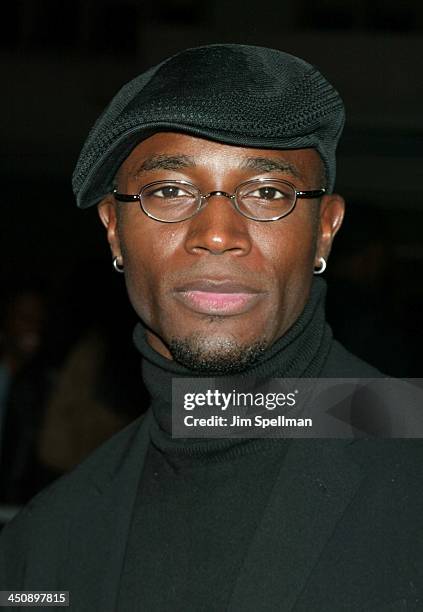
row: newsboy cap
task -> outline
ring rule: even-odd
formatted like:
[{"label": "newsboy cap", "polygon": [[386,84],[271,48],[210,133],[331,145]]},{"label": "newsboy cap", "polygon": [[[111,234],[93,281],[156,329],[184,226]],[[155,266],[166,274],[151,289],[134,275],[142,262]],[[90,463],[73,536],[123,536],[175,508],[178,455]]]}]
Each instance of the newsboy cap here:
[{"label": "newsboy cap", "polygon": [[338,93],[316,68],[301,59],[281,51],[262,47],[230,44],[217,44],[187,49],[167,59],[133,79],[118,92],[94,125],[82,149],[73,176],[73,188],[79,207],[85,208],[97,203],[111,190],[114,177],[121,164],[137,144],[158,131],[177,131],[239,146],[278,149],[316,148],[324,162],[328,192],[333,190],[335,179],[335,151],[345,120],[343,103]]}]

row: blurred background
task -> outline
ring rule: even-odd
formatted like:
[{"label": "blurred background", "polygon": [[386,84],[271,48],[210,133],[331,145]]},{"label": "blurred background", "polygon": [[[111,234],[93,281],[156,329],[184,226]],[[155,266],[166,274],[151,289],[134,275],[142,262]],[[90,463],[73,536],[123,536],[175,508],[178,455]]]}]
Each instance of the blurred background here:
[{"label": "blurred background", "polygon": [[348,348],[389,375],[418,378],[422,373],[423,243],[423,197],[421,164],[423,149],[423,80],[420,73],[423,54],[423,4],[417,0],[267,0],[264,4],[249,0],[158,0],[144,2],[140,0],[17,0],[2,3],[2,33],[0,44],[2,75],[2,148],[0,170],[2,206],[0,276],[0,502],[11,505],[23,503],[45,484],[77,463],[98,444],[143,411],[149,402],[140,380],[138,356],[130,341],[136,318],[127,302],[122,278],[113,272],[109,250],[95,210],[81,211],[75,208],[70,182],[75,161],[90,127],[119,87],[151,65],[184,48],[208,43],[229,42],[270,46],[298,55],[318,67],[340,92],[347,108],[347,125],[339,148],[337,190],[347,199],[347,215],[328,264],[328,317],[336,335]]}]

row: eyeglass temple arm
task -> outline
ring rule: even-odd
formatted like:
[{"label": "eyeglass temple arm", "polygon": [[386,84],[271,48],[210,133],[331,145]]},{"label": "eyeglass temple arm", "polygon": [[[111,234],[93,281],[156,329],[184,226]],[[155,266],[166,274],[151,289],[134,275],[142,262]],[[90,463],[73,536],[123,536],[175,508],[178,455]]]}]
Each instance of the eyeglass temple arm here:
[{"label": "eyeglass temple arm", "polygon": [[310,199],[317,198],[322,196],[326,193],[326,189],[322,188],[324,189],[315,190],[301,191],[296,191],[296,194],[297,198],[301,198]]},{"label": "eyeglass temple arm", "polygon": [[116,189],[115,188],[112,192],[116,200],[123,202],[130,202],[139,201],[140,197],[139,195],[128,194],[124,194],[118,193]]}]

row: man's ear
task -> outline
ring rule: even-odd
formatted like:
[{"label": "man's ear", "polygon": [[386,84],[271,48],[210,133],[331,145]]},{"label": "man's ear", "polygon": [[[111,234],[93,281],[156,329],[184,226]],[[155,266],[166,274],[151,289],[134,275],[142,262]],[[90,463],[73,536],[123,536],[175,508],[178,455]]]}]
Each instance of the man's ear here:
[{"label": "man's ear", "polygon": [[315,266],[320,267],[319,257],[323,257],[327,262],[331,249],[333,240],[341,225],[344,217],[345,209],[345,202],[341,195],[335,194],[324,195],[320,203],[319,224],[315,260]]},{"label": "man's ear", "polygon": [[122,256],[118,231],[118,223],[117,206],[113,197],[109,194],[97,206],[99,216],[107,231],[107,237],[113,258],[117,258],[119,265],[123,265]]}]

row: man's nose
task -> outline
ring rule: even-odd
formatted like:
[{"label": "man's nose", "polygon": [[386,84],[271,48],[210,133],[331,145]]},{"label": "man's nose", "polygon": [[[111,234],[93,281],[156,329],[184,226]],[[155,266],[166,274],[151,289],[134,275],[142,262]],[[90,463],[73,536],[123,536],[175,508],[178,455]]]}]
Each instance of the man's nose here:
[{"label": "man's nose", "polygon": [[191,219],[185,242],[185,247],[189,252],[200,254],[205,251],[214,254],[221,254],[230,251],[239,256],[249,254],[252,245],[248,225],[249,220],[241,215],[235,208],[233,201],[223,192],[212,192],[205,201],[201,210]]}]

